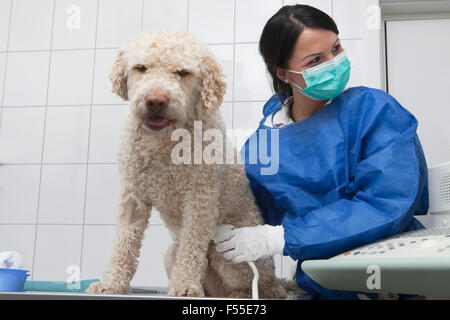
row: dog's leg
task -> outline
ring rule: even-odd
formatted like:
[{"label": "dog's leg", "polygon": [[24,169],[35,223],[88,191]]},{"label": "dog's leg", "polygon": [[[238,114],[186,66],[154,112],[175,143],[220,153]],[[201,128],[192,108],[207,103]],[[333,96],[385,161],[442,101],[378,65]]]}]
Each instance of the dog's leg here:
[{"label": "dog's leg", "polygon": [[170,280],[170,277],[174,263],[175,263],[177,249],[178,247],[178,242],[176,241],[174,241],[167,250],[164,256],[164,263],[167,276]]},{"label": "dog's leg", "polygon": [[[168,295],[173,296],[204,296],[204,290],[202,284],[208,263],[207,254],[209,244],[213,236],[218,215],[218,210],[217,203],[218,193],[215,187],[211,185],[211,180],[203,180],[205,183],[197,183],[193,181],[184,199],[183,218],[183,226],[180,234],[178,248],[176,252],[176,261],[172,268],[170,278],[170,289]],[[201,176],[205,179],[210,179],[214,175],[203,172],[205,175],[197,171],[196,179]]]},{"label": "dog's leg", "polygon": [[204,290],[202,286],[202,280],[204,276],[208,262],[207,257],[207,253],[208,245],[212,237],[211,230],[215,223],[212,212],[215,208],[206,204],[211,202],[207,201],[202,204],[200,202],[188,210],[187,216],[182,220],[187,222],[183,227],[179,242],[179,246],[176,255],[176,260],[172,268],[170,276],[170,289],[168,295],[173,296],[204,296]]},{"label": "dog's leg", "polygon": [[127,294],[130,290],[130,282],[136,271],[138,263],[138,259],[144,233],[150,217],[151,205],[146,201],[138,201],[132,194],[128,193],[122,197],[120,205],[121,209],[118,223],[116,231],[116,238],[109,268],[105,273],[100,282],[94,283],[87,289],[86,293],[119,294]]}]

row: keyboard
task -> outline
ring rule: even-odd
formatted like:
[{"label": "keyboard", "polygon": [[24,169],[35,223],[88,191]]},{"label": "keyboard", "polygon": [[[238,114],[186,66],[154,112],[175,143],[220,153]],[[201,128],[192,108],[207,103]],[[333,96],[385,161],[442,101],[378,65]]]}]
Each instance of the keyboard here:
[{"label": "keyboard", "polygon": [[384,258],[425,257],[450,257],[450,228],[438,228],[434,229],[426,229],[408,232],[385,239],[344,253],[337,256],[331,259],[350,259]]}]

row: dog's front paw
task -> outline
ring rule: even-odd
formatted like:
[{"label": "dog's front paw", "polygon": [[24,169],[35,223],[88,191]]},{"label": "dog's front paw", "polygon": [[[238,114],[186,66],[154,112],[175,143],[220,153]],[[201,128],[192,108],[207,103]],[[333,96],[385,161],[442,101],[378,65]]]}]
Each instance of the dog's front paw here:
[{"label": "dog's front paw", "polygon": [[120,295],[127,294],[130,292],[130,288],[125,286],[115,286],[99,281],[101,282],[96,282],[91,284],[85,292],[91,294],[107,294]]},{"label": "dog's front paw", "polygon": [[171,285],[168,294],[170,296],[175,296],[196,297],[204,297],[204,292],[203,288],[201,284],[198,284],[191,282],[192,283],[182,282],[178,284]]}]

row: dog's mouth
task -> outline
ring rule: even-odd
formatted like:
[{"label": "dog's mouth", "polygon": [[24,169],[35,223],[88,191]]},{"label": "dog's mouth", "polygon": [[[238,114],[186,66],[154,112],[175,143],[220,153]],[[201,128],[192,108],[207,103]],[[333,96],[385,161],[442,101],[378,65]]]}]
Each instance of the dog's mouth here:
[{"label": "dog's mouth", "polygon": [[151,129],[155,130],[159,130],[170,125],[172,121],[171,119],[163,116],[157,115],[151,115],[153,116],[148,116],[143,119],[143,123],[148,127]]}]

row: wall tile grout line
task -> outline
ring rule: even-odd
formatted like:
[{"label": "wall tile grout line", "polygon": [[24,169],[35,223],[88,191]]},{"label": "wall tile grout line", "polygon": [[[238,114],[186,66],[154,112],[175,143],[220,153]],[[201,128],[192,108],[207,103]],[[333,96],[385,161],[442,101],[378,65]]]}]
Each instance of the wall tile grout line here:
[{"label": "wall tile grout line", "polygon": [[[100,50],[119,50],[121,47],[90,47],[86,48],[72,48],[56,49],[46,50],[42,49],[30,50],[20,50],[4,51],[0,51],[0,53],[19,53],[42,52],[46,52],[50,51],[50,52],[73,51],[77,51]],[[238,41],[233,43],[229,42],[209,43],[205,43],[206,45],[211,46],[232,45],[246,45],[257,44],[260,42],[256,41],[251,42],[245,41]],[[364,40],[364,37],[353,37],[349,38],[345,37],[340,37],[341,40]]]},{"label": "wall tile grout line", "polygon": [[[6,78],[8,62],[8,58],[9,54],[6,50],[5,61],[5,69],[3,75],[3,82],[2,95],[0,113],[0,135],[2,131],[3,108],[5,93],[6,82]],[[8,50],[9,46],[10,36],[11,23],[12,17],[13,4],[13,0],[11,0],[10,3],[9,21],[8,26],[8,31],[6,45],[7,50]]]},{"label": "wall tile grout line", "polygon": [[117,50],[121,47],[88,47],[86,48],[73,48],[53,49],[53,48],[49,50],[45,49],[39,49],[21,50],[1,51],[0,52],[1,53],[9,52],[10,53],[21,53],[42,52],[49,52],[47,51],[53,52],[70,51],[70,52],[74,51],[78,51],[99,50]]},{"label": "wall tile grout line", "polygon": [[[34,281],[34,272],[36,265],[37,238],[38,234],[39,211],[40,207],[40,199],[42,183],[43,171],[43,162],[45,142],[46,125],[47,115],[47,109],[49,93],[50,82],[51,64],[52,53],[53,52],[49,51],[49,56],[48,60],[49,62],[48,67],[47,82],[47,86],[46,99],[45,101],[46,105],[44,111],[44,119],[42,141],[41,155],[40,172],[39,184],[38,193],[38,200],[37,205],[35,235],[34,250],[32,266],[32,273],[31,277]],[[50,36],[50,50],[53,45],[53,35],[55,19],[56,0],[53,0],[52,25]]]},{"label": "wall tile grout line", "polygon": [[[87,156],[86,160],[87,164],[86,165],[85,180],[84,197],[83,220],[81,240],[80,265],[80,276],[81,276],[83,264],[83,257],[84,239],[85,223],[86,217],[87,195],[88,178],[89,170],[90,141],[91,141],[92,116],[93,104],[94,89],[95,73],[95,69],[97,56],[96,54],[97,50],[94,50],[94,58],[92,74],[91,100],[90,115],[89,119],[88,134]],[[97,11],[96,20],[95,43],[95,47],[97,43],[98,31],[99,16],[100,6],[100,1],[102,0],[97,0]]]},{"label": "wall tile grout line", "polygon": [[186,31],[189,32],[189,16],[190,4],[190,0],[187,0],[187,18],[186,27]]},{"label": "wall tile grout line", "polygon": [[[116,103],[112,103],[110,104],[76,104],[70,105],[72,104],[58,105],[47,105],[49,108],[74,107],[88,107],[92,106],[97,107],[109,107],[128,106],[128,104]],[[27,108],[46,107],[47,106],[46,105],[23,105],[13,106],[9,105],[11,106],[3,106],[6,108]]]},{"label": "wall tile grout line", "polygon": [[[333,14],[334,6],[333,8],[334,4],[334,0],[331,0],[331,16],[333,19]],[[342,40],[344,40],[343,38]]]},{"label": "wall tile grout line", "polygon": [[144,1],[146,0],[141,0],[141,22],[140,29],[142,33],[143,30],[143,25],[144,9]]},{"label": "wall tile grout line", "polygon": [[42,162],[44,163],[3,163],[1,164],[6,166],[17,165],[21,165],[19,166],[26,165],[41,165],[41,164],[45,166],[54,165],[89,165],[87,164],[94,165],[113,165],[118,163],[116,162],[75,162],[59,163],[55,163],[47,162],[49,163]]},{"label": "wall tile grout line", "polygon": [[[233,72],[232,85],[233,89],[232,90],[232,110],[231,115],[232,113],[231,125],[233,130],[235,129],[234,112],[236,102],[235,99],[235,67],[236,61],[235,57],[236,45],[236,1],[238,0],[234,0],[234,13],[233,11],[234,16],[234,20],[233,41],[233,54],[232,61],[233,59],[232,74]],[[232,144],[235,142],[233,141],[230,143]],[[235,156],[233,155],[233,160]],[[235,155],[238,157],[239,157],[239,155]]]},{"label": "wall tile grout line", "polygon": [[[42,223],[38,225],[41,226],[115,226],[118,224],[104,223],[87,223],[83,224],[79,223]],[[10,222],[12,223],[0,223],[0,226],[36,226],[36,224],[34,223],[16,223]],[[166,226],[162,223],[149,223],[149,226]]]}]

